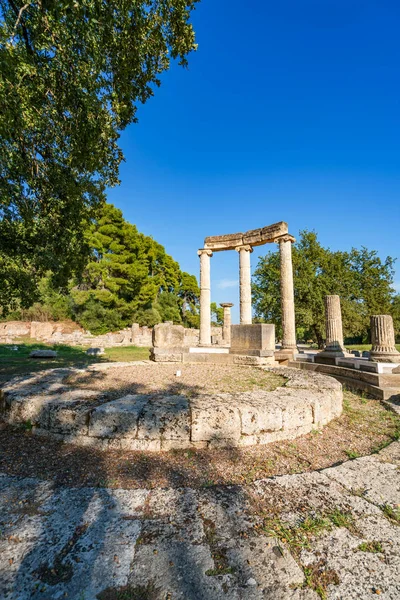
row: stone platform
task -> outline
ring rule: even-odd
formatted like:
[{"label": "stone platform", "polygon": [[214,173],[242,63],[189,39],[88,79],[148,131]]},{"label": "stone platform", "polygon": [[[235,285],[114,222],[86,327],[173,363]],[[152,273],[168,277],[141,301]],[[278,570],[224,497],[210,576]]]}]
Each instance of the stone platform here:
[{"label": "stone platform", "polygon": [[336,364],[324,364],[296,358],[296,360],[289,363],[289,367],[295,367],[304,371],[325,374],[333,377],[348,388],[367,393],[373,397],[383,401],[387,401],[398,404],[400,401],[400,373],[395,371],[399,368],[393,364],[389,365],[356,359],[336,359]]},{"label": "stone platform", "polygon": [[[219,393],[189,397],[178,395],[130,394],[113,400],[97,390],[73,388],[65,382],[67,376],[78,373],[90,373],[120,366],[126,367],[133,363],[103,363],[81,370],[72,368],[48,370],[31,375],[17,377],[4,386],[0,393],[0,420],[11,425],[30,425],[34,434],[52,436],[71,443],[104,449],[111,448],[150,451],[190,448],[233,447],[263,444],[286,439],[291,439],[319,428],[342,413],[342,385],[330,377],[312,373],[306,373],[296,369],[278,368],[269,370],[285,377],[285,385],[272,391],[257,390],[249,392]],[[157,365],[148,366],[154,369]]]},{"label": "stone platform", "polygon": [[[126,489],[61,487],[49,481],[0,474],[0,524],[3,534],[0,540],[0,596],[6,600],[58,599],[91,600],[134,598],[157,600],[317,600],[323,597],[327,600],[397,600],[400,596],[400,545],[399,526],[394,518],[400,492],[400,442],[396,442],[379,453],[347,462],[318,472],[288,475],[260,480],[248,486],[215,486],[199,489],[192,488]],[[306,543],[294,545],[301,532]],[[269,527],[262,527],[261,513]],[[309,524],[320,524],[313,531]]]}]

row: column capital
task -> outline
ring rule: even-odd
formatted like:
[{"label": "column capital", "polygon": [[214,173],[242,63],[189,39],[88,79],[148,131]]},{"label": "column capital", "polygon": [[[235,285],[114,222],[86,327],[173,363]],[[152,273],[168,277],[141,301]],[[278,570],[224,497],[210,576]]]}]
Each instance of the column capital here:
[{"label": "column capital", "polygon": [[295,237],[289,234],[286,234],[276,239],[275,242],[279,244],[281,242],[288,242],[295,243],[296,240]]},{"label": "column capital", "polygon": [[230,308],[234,306],[234,304],[232,303],[220,303],[220,306],[223,308]]},{"label": "column capital", "polygon": [[253,252],[253,247],[249,245],[243,245],[235,248],[236,251],[240,253],[240,251],[244,250],[245,251],[249,252]]},{"label": "column capital", "polygon": [[199,249],[197,253],[199,257],[200,256],[204,254],[205,254],[210,257],[213,256],[213,252],[209,249],[203,248],[204,249]]}]

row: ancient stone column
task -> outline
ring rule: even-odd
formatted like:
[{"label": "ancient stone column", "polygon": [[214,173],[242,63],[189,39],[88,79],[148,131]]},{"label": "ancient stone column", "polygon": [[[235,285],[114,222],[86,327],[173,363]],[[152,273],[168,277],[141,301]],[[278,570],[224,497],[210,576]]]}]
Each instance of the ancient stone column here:
[{"label": "ancient stone column", "polygon": [[282,345],[282,350],[296,350],[295,310],[294,303],[293,269],[292,264],[292,244],[296,239],[290,235],[285,235],[278,239],[280,254],[281,297],[282,323],[283,334]]},{"label": "ancient stone column", "polygon": [[222,333],[224,345],[230,346],[231,342],[231,307],[234,305],[231,303],[220,303],[220,305],[224,310],[223,335]]},{"label": "ancient stone column", "polygon": [[370,354],[370,360],[377,362],[385,362],[400,363],[400,355],[395,346],[395,338],[392,315],[373,315],[371,318],[371,334],[372,348]]},{"label": "ancient stone column", "polygon": [[208,249],[201,249],[197,252],[200,257],[200,335],[199,342],[200,346],[207,346],[211,345],[211,311],[210,306],[211,300],[210,277],[210,258],[212,255],[212,251]]},{"label": "ancient stone column", "polygon": [[339,295],[327,295],[324,300],[325,306],[326,343],[324,352],[331,352],[345,354],[343,337],[342,322],[340,299]]},{"label": "ancient stone column", "polygon": [[246,245],[235,248],[239,255],[240,292],[240,324],[252,324],[252,309],[251,286],[251,274],[250,255],[253,250],[251,246]]}]

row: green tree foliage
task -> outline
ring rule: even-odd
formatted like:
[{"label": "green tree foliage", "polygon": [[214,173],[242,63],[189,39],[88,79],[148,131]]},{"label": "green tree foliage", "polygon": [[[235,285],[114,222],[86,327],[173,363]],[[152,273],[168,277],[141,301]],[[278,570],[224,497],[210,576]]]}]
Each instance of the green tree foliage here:
[{"label": "green tree foliage", "polygon": [[171,59],[176,59],[185,67],[188,54],[195,49],[194,34],[189,18],[197,0],[35,0],[26,3],[19,0],[0,0],[0,277],[0,304],[10,307],[14,298],[19,298],[27,307],[37,295],[37,282],[49,269],[57,281],[65,283],[74,269],[81,271],[89,250],[82,232],[88,219],[93,218],[93,212],[104,200],[105,188],[118,184],[119,165],[123,157],[118,144],[119,132],[137,119],[137,107],[152,97],[154,88],[160,85],[160,75],[169,68]]},{"label": "green tree foliage", "polygon": [[222,326],[224,321],[223,314],[224,316],[224,311],[222,307],[218,307],[216,303],[212,302],[210,305],[211,315],[211,324],[214,326]]},{"label": "green tree foliage", "polygon": [[144,325],[152,326],[156,323],[169,320],[191,326],[191,317],[196,316],[199,291],[196,278],[181,271],[179,265],[166,253],[164,248],[150,237],[138,232],[135,226],[125,221],[120,210],[109,204],[105,204],[97,220],[90,225],[85,234],[86,242],[91,250],[91,258],[79,279],[71,285],[70,294],[74,318],[84,327],[94,333],[102,333],[123,328],[134,321]]},{"label": "green tree foliage", "polygon": [[398,294],[392,299],[391,313],[393,316],[395,332],[396,332],[396,340],[399,344],[400,342],[400,294]]},{"label": "green tree foliage", "polygon": [[[328,294],[338,294],[341,298],[344,333],[346,337],[367,340],[369,333],[369,318],[371,314],[383,314],[393,311],[393,259],[388,256],[383,263],[375,251],[371,251],[363,247],[361,250],[353,249],[349,252],[333,251],[320,245],[316,232],[302,231],[297,243],[293,245],[293,261],[296,321],[299,336],[313,339],[322,347],[325,336],[324,305],[324,296]],[[260,321],[275,322],[279,336],[281,333],[280,278],[279,252],[271,252],[260,259],[254,274],[253,293],[256,316]]]}]

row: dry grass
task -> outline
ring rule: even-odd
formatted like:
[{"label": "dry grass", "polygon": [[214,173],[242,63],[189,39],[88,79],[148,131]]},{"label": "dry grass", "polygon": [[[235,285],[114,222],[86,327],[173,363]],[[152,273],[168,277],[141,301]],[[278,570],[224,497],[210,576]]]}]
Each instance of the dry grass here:
[{"label": "dry grass", "polygon": [[[232,393],[262,389],[268,391],[274,390],[285,382],[284,378],[273,373],[256,368],[247,366],[239,367],[235,365],[230,366],[209,364],[169,364],[151,363],[140,365],[132,363],[129,367],[110,368],[105,371],[94,371],[82,374],[76,374],[67,378],[67,383],[74,387],[93,389],[109,393],[110,397],[128,394],[150,394],[154,396],[163,396],[167,394],[182,394],[190,397],[207,394],[222,393]],[[181,373],[180,377],[176,375],[177,371]]]},{"label": "dry grass", "polygon": [[376,451],[400,436],[400,417],[386,409],[376,400],[371,400],[350,392],[345,392],[345,403],[343,415],[329,424],[320,432],[314,432],[292,441],[285,441],[267,445],[240,449],[196,450],[171,451],[166,453],[155,453],[132,451],[111,451],[103,452],[87,448],[81,448],[37,437],[29,433],[8,428],[0,431],[0,471],[22,476],[31,476],[54,480],[57,484],[129,488],[179,487],[177,486],[203,487],[218,484],[247,484],[257,479],[278,475],[317,470],[347,460],[350,452],[360,457]]}]

